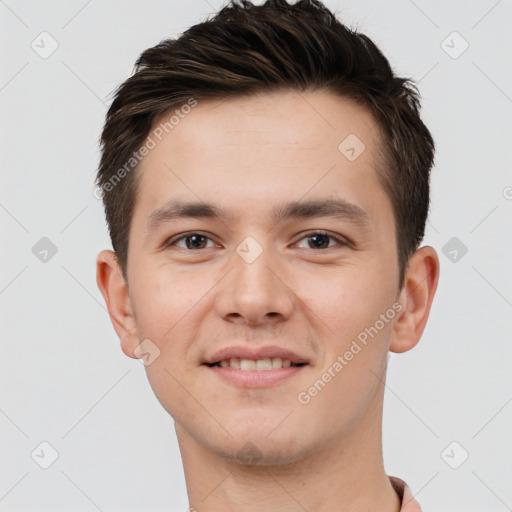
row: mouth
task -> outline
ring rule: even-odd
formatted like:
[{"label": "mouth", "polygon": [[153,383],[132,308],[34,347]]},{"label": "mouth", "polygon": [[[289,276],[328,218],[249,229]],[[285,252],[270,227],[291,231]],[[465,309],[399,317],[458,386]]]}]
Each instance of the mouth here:
[{"label": "mouth", "polygon": [[302,373],[309,364],[305,362],[293,362],[289,359],[273,358],[255,359],[231,358],[228,360],[225,359],[211,363],[205,363],[203,364],[215,379],[219,378],[223,382],[240,389],[270,388],[275,389],[277,385],[285,382]]},{"label": "mouth", "polygon": [[308,364],[304,362],[298,362],[300,363],[293,362],[289,359],[284,359],[277,357],[273,358],[266,358],[254,360],[253,359],[235,358],[226,359],[212,363],[206,363],[206,365],[210,367],[229,368],[244,371],[265,371],[278,370],[283,368],[300,367]]},{"label": "mouth", "polygon": [[304,372],[306,367],[310,366],[311,361],[287,348],[276,346],[267,346],[257,347],[246,345],[240,345],[221,349],[204,359],[202,364],[215,379],[220,378],[223,382],[241,388],[269,388]]}]

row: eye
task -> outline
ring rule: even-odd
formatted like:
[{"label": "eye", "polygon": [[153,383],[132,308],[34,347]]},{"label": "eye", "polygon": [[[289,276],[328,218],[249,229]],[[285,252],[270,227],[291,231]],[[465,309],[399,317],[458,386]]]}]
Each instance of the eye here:
[{"label": "eye", "polygon": [[[165,247],[176,246],[186,249],[192,250],[197,249],[203,249],[210,248],[206,246],[208,240],[212,242],[213,245],[209,247],[216,246],[210,238],[200,233],[193,232],[189,232],[179,236],[179,237],[169,240],[165,245]],[[185,246],[179,246],[177,243],[183,241],[185,242]]]},{"label": "eye", "polygon": [[[165,243],[165,248],[174,246],[189,250],[198,250],[205,249],[217,246],[214,241],[207,236],[197,232],[188,232],[174,238]],[[323,231],[314,231],[306,234],[297,244],[303,240],[307,240],[308,246],[305,248],[322,249],[327,249],[337,245],[329,243],[332,241],[336,241],[338,246],[348,246],[349,244],[343,240],[328,233]],[[178,244],[184,241],[184,245],[180,245]],[[208,241],[212,243],[208,247]]]},{"label": "eye", "polygon": [[347,246],[348,244],[339,238],[335,237],[327,232],[319,231],[314,232],[307,233],[301,240],[307,239],[309,248],[320,249],[325,249],[333,247],[329,245],[329,241],[332,240],[337,241],[339,246]]}]

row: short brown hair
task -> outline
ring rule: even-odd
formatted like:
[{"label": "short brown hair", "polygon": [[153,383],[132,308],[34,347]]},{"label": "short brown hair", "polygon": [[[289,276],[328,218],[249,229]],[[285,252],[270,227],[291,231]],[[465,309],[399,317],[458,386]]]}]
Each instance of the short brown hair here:
[{"label": "short brown hair", "polygon": [[190,101],[244,96],[267,91],[285,90],[310,91],[323,89],[351,99],[363,105],[372,113],[380,128],[382,154],[386,165],[378,176],[392,203],[395,217],[399,270],[399,288],[402,288],[408,260],[423,238],[428,215],[430,171],[434,162],[434,142],[430,133],[420,118],[420,94],[411,79],[396,77],[388,61],[374,43],[365,35],[346,27],[319,0],[301,0],[291,6],[286,0],[267,0],[264,5],[256,6],[246,0],[231,0],[230,4],[222,9],[213,17],[188,29],[178,39],[167,39],[143,52],[136,62],[133,75],[117,88],[113,102],[108,111],[101,139],[102,153],[96,183],[101,190],[112,244],[124,276],[127,281],[128,236],[136,197],[138,176],[136,166],[131,173],[126,165],[145,141],[157,120],[165,113]]}]

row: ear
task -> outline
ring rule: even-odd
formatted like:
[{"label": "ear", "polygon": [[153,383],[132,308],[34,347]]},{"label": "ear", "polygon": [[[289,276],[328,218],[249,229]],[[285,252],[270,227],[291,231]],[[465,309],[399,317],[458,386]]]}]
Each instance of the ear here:
[{"label": "ear", "polygon": [[128,290],[128,286],[123,277],[116,254],[116,253],[110,250],[104,250],[98,254],[96,262],[97,269],[96,276],[97,284],[104,298],[112,324],[116,332],[120,339],[122,350],[127,356],[136,359],[134,349],[140,344],[134,315]]},{"label": "ear", "polygon": [[400,292],[399,301],[403,308],[394,325],[390,345],[390,352],[400,353],[410,350],[419,342],[429,316],[431,305],[438,285],[440,267],[438,255],[432,247],[425,246],[420,248],[410,257],[404,281],[404,286]]}]

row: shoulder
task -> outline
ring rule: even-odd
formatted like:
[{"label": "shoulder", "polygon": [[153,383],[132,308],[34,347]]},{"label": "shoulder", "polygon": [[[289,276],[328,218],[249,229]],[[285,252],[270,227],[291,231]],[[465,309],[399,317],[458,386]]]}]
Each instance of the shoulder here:
[{"label": "shoulder", "polygon": [[409,487],[404,480],[397,477],[388,475],[390,482],[402,501],[402,506],[399,512],[421,512],[421,508],[418,502],[415,500]]}]

